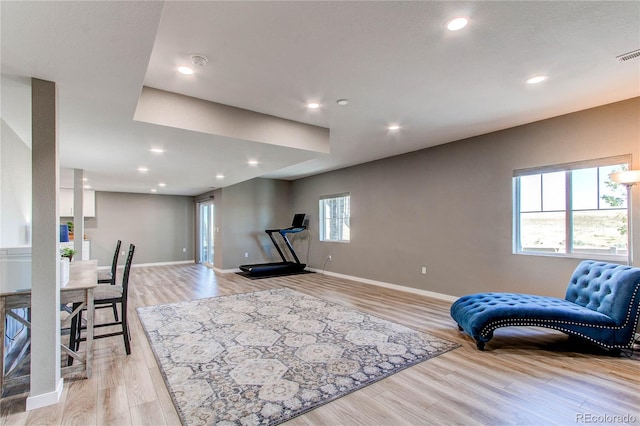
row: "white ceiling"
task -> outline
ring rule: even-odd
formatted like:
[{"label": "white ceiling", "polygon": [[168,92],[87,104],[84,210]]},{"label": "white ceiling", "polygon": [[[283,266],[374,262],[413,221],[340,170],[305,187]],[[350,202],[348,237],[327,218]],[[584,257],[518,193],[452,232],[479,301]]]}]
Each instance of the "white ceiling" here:
[{"label": "white ceiling", "polygon": [[[31,76],[57,82],[60,161],[62,168],[81,168],[95,190],[147,192],[161,181],[168,184],[157,193],[193,195],[260,176],[291,179],[353,165],[625,99],[640,96],[640,60],[619,64],[615,57],[640,48],[640,1],[581,1],[375,2],[183,2],[13,2],[1,1],[2,119],[29,144],[29,124],[24,105],[27,91],[20,89]],[[330,155],[316,152],[134,121],[133,116],[143,85],[330,129]],[[190,77],[176,73],[176,66],[190,63],[191,54],[204,54],[210,62]],[[468,27],[456,33],[443,29],[448,18],[458,15],[471,17]],[[526,86],[523,80],[535,74],[548,74],[548,80],[537,86]],[[304,107],[308,101],[319,101],[322,107],[313,111]],[[385,128],[390,123],[400,123],[401,129],[393,133]],[[164,155],[148,152],[151,147],[164,147]],[[246,164],[250,157],[261,162],[255,168]],[[348,106],[337,106],[336,99],[348,98]],[[135,169],[145,165],[150,171],[143,175]]]}]

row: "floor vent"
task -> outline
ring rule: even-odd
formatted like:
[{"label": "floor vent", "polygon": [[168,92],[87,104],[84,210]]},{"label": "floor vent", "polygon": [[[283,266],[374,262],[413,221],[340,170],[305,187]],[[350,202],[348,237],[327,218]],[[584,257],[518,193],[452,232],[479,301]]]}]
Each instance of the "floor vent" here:
[{"label": "floor vent", "polygon": [[640,49],[633,51],[621,55],[616,57],[617,61],[620,63],[622,63],[630,60],[635,59],[640,57]]}]

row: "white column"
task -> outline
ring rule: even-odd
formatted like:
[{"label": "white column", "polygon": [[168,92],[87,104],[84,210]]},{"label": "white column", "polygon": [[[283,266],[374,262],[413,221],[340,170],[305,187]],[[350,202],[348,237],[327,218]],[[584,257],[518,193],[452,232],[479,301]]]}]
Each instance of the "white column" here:
[{"label": "white column", "polygon": [[59,250],[58,246],[59,234],[58,195],[59,179],[56,105],[56,83],[33,78],[32,83],[32,216],[32,261],[31,332],[31,365],[30,392],[25,408],[29,410],[57,403],[62,393],[63,383],[60,373],[60,341]]},{"label": "white column", "polygon": [[74,217],[74,249],[77,253],[73,257],[78,260],[83,260],[83,247],[84,225],[83,196],[84,192],[83,187],[83,169],[74,169],[74,204],[73,209]]}]

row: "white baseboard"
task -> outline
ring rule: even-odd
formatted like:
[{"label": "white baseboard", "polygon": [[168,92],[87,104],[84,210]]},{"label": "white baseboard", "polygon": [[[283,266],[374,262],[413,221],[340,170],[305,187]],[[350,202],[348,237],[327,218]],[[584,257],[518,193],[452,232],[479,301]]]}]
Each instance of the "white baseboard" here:
[{"label": "white baseboard", "polygon": [[57,387],[55,391],[43,394],[31,396],[27,397],[26,402],[26,411],[41,408],[46,406],[53,405],[59,402],[63,390],[63,386],[64,380],[60,377]]},{"label": "white baseboard", "polygon": [[[132,268],[142,267],[161,266],[172,265],[187,264],[191,264],[195,263],[195,260],[187,260],[183,261],[179,261],[161,262],[152,263],[138,264],[132,264]],[[99,266],[97,271],[106,270],[110,270],[112,266]],[[119,265],[117,269],[124,269],[124,265]]]},{"label": "white baseboard", "polygon": [[178,261],[162,262],[151,263],[141,264],[134,264],[133,263],[132,268],[140,267],[161,266],[173,265],[186,264],[194,264],[195,260],[191,259],[193,260]]},{"label": "white baseboard", "polygon": [[[336,273],[329,271],[324,271],[324,274],[327,275],[339,278],[346,279],[358,282],[392,289],[429,297],[450,302],[456,301],[459,297],[454,296],[430,291],[403,286],[359,277]],[[306,268],[312,271],[319,273],[323,273],[323,270],[312,268]]]}]

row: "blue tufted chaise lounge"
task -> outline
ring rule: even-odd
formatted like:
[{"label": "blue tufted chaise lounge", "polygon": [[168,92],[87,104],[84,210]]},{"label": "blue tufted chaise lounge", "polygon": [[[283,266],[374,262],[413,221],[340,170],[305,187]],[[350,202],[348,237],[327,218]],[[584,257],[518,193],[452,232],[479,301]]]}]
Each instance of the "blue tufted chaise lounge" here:
[{"label": "blue tufted chaise lounge", "polygon": [[481,293],[464,296],[456,301],[451,307],[451,316],[458,324],[459,328],[474,338],[478,349],[483,350],[486,343],[493,337],[493,333],[497,328],[511,326],[535,326],[551,328],[583,338],[604,348],[618,352],[622,349],[629,349],[633,347],[635,333],[640,313],[640,268],[589,260],[581,262],[573,273],[567,289],[565,299],[516,293]]}]

